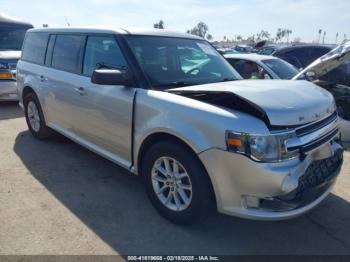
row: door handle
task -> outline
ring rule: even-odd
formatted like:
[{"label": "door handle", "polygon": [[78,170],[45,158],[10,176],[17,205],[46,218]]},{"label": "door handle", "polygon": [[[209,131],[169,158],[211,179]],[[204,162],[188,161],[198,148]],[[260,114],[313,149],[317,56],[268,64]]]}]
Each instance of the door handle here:
[{"label": "door handle", "polygon": [[84,87],[75,87],[74,90],[81,95],[85,95],[86,93],[86,91]]}]

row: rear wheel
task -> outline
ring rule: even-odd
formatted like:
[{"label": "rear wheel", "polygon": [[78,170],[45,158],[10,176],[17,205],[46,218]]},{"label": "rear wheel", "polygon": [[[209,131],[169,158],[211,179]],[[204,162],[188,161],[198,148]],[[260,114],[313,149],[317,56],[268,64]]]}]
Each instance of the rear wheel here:
[{"label": "rear wheel", "polygon": [[204,213],[210,211],[211,199],[211,191],[210,182],[207,174],[196,155],[185,147],[175,142],[162,142],[155,145],[147,151],[142,167],[142,173],[147,193],[154,207],[166,218],[174,223],[184,225],[193,223],[200,219]]},{"label": "rear wheel", "polygon": [[48,138],[52,134],[52,130],[48,127],[46,125],[41,106],[36,94],[32,93],[30,93],[25,96],[24,101],[24,106],[26,121],[29,129],[31,133],[35,138],[42,139]]}]

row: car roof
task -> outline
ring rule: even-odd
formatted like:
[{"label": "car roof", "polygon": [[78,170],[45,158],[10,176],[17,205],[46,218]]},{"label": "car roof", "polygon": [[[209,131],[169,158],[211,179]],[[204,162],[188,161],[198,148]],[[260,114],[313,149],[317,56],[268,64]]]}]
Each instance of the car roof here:
[{"label": "car roof", "polygon": [[305,45],[291,46],[278,48],[275,52],[276,53],[283,53],[291,51],[296,49],[307,48],[316,48],[329,49],[329,51],[333,49],[333,47],[326,45],[312,45],[308,44],[310,45]]},{"label": "car roof", "polygon": [[11,26],[23,26],[29,28],[33,28],[32,24],[28,23],[18,19],[14,18],[13,18],[2,13],[0,13],[0,25]]},{"label": "car roof", "polygon": [[173,31],[169,30],[159,29],[137,28],[128,28],[124,27],[124,28],[113,27],[105,26],[107,27],[95,26],[90,27],[76,27],[54,28],[49,28],[33,29],[28,32],[38,32],[61,33],[103,33],[112,34],[135,35],[159,36],[168,37],[186,38],[193,39],[204,40],[203,38],[190,34]]},{"label": "car roof", "polygon": [[254,62],[270,59],[278,59],[277,57],[266,55],[261,55],[253,53],[246,54],[242,54],[238,53],[239,54],[226,54],[223,56],[227,59],[242,59],[252,61],[256,61]]}]

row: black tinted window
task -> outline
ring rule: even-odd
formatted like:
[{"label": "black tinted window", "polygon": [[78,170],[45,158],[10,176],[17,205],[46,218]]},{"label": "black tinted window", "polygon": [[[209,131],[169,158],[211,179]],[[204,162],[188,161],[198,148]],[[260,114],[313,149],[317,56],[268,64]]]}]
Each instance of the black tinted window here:
[{"label": "black tinted window", "polygon": [[56,35],[51,35],[49,39],[49,41],[47,49],[45,61],[45,65],[49,65],[50,67],[52,59],[52,54],[55,41],[56,37]]},{"label": "black tinted window", "polygon": [[38,64],[43,64],[44,62],[47,44],[49,35],[46,33],[28,33],[26,37],[25,42],[23,48],[23,53],[22,58],[23,60]]},{"label": "black tinted window", "polygon": [[331,48],[318,47],[320,48],[315,48],[311,49],[310,61],[311,61],[310,63],[324,55],[330,51],[331,51]]},{"label": "black tinted window", "polygon": [[74,73],[79,73],[80,69],[81,59],[81,54],[84,40],[84,36],[68,35],[57,35],[55,44],[52,57],[52,67],[66,71]]},{"label": "black tinted window", "polygon": [[12,27],[3,27],[3,25],[0,29],[0,50],[21,50],[26,31],[30,28]]},{"label": "black tinted window", "polygon": [[89,37],[87,42],[84,60],[83,73],[85,75],[91,76],[94,70],[98,68],[109,68],[126,69],[126,62],[120,49],[116,41],[113,37]]}]

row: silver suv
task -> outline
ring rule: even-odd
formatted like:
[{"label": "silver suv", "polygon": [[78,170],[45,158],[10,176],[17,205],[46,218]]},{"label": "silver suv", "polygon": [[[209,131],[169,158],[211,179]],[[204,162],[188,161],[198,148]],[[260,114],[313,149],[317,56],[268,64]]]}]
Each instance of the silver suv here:
[{"label": "silver suv", "polygon": [[205,214],[214,206],[222,213],[251,219],[274,220],[294,217],[308,211],[322,201],[329,193],[341,168],[343,151],[338,142],[338,118],[333,97],[330,93],[306,81],[263,80],[251,81],[241,80],[238,74],[208,42],[195,36],[161,30],[103,29],[88,29],[70,28],[31,30],[27,33],[17,71],[18,90],[30,132],[38,139],[47,138],[55,131],[142,177],[149,197],[156,209],[167,219],[180,224],[192,223]]}]

